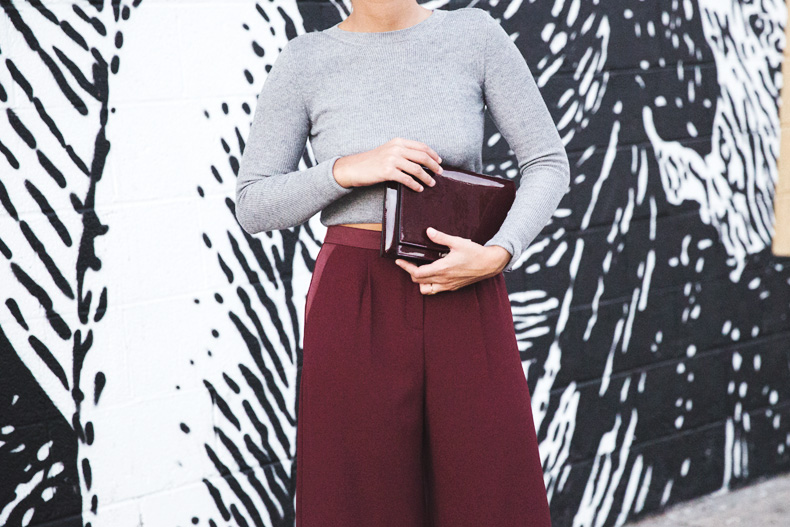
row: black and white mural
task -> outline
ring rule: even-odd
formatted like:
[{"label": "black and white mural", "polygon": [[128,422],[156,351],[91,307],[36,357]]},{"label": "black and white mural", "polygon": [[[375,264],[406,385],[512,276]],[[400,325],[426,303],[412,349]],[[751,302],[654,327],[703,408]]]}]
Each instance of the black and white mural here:
[{"label": "black and white mural", "polygon": [[[326,29],[351,13],[350,1],[168,2],[157,0],[42,2],[17,0],[0,2],[0,484],[0,526],[293,526],[295,442],[305,294],[325,231],[317,216],[298,228],[250,236],[234,220],[235,176],[261,85],[284,43],[302,33]],[[573,181],[555,216],[506,277],[538,434],[554,524],[558,527],[609,527],[703,494],[735,488],[756,478],[790,470],[790,261],[770,255],[779,140],[779,106],[787,8],[781,0],[533,0],[526,2],[420,2],[431,9],[481,8],[490,12],[512,36],[533,71],[570,155]],[[488,173],[515,177],[515,157],[489,117],[483,151]],[[314,163],[309,143],[302,159],[303,168]]]}]

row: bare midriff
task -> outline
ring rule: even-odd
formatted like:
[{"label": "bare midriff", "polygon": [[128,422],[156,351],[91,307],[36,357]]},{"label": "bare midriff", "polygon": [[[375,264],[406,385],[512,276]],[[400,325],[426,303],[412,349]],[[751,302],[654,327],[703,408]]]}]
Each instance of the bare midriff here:
[{"label": "bare midriff", "polygon": [[382,229],[382,223],[350,223],[348,224],[339,224],[341,225],[355,228],[359,228],[363,229],[381,231]]}]

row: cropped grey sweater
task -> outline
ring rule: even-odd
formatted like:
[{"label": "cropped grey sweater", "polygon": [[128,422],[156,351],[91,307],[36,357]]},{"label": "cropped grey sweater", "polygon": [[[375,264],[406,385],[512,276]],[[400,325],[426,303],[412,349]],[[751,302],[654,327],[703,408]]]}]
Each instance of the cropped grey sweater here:
[{"label": "cropped grey sweater", "polygon": [[[235,214],[242,228],[250,234],[290,228],[304,223],[319,211],[322,225],[381,222],[385,183],[349,188],[341,186],[334,177],[333,165],[340,157],[370,150],[398,136],[424,142],[438,153],[444,163],[483,173],[482,152],[485,107],[516,157],[520,178],[516,197],[501,228],[485,245],[500,245],[512,255],[504,271],[510,271],[520,255],[547,224],[570,184],[569,162],[561,138],[525,60],[505,30],[486,10],[466,7],[448,11],[436,9],[426,19],[407,28],[383,32],[349,32],[338,27],[302,34],[287,42],[273,64],[262,87],[240,163],[236,191]],[[316,164],[299,169],[308,137]]]}]

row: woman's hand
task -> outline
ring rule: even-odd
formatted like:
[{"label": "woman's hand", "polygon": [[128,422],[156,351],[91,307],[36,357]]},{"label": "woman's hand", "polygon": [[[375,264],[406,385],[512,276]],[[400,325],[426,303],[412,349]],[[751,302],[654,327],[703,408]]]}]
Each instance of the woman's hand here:
[{"label": "woman's hand", "polygon": [[420,165],[424,166],[437,173],[442,173],[441,159],[435,151],[424,143],[399,137],[393,139],[374,149],[356,154],[341,157],[335,163],[333,169],[333,175],[340,185],[347,188],[361,186],[365,186],[389,180],[400,182],[416,191],[422,191],[424,187],[409,174],[416,176],[419,180],[430,186],[434,185],[435,181]]},{"label": "woman's hand", "polygon": [[498,274],[507,264],[511,257],[509,251],[497,245],[484,246],[466,238],[451,235],[428,227],[427,233],[430,239],[435,242],[449,247],[450,251],[443,257],[433,262],[419,266],[402,259],[395,259],[396,264],[411,274],[413,282],[420,284],[420,293],[425,294],[434,294],[441,291],[452,291],[475,282]]}]

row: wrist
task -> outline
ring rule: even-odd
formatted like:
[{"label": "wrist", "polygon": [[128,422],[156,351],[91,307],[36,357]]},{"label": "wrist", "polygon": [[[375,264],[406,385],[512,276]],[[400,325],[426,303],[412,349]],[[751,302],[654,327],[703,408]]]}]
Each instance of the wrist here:
[{"label": "wrist", "polygon": [[493,244],[489,246],[485,246],[490,256],[489,260],[490,264],[489,265],[493,270],[493,274],[497,274],[505,268],[512,258],[512,254],[502,246]]},{"label": "wrist", "polygon": [[346,166],[346,155],[336,160],[333,166],[333,176],[339,185],[345,188],[351,188],[351,184],[347,181]]}]

